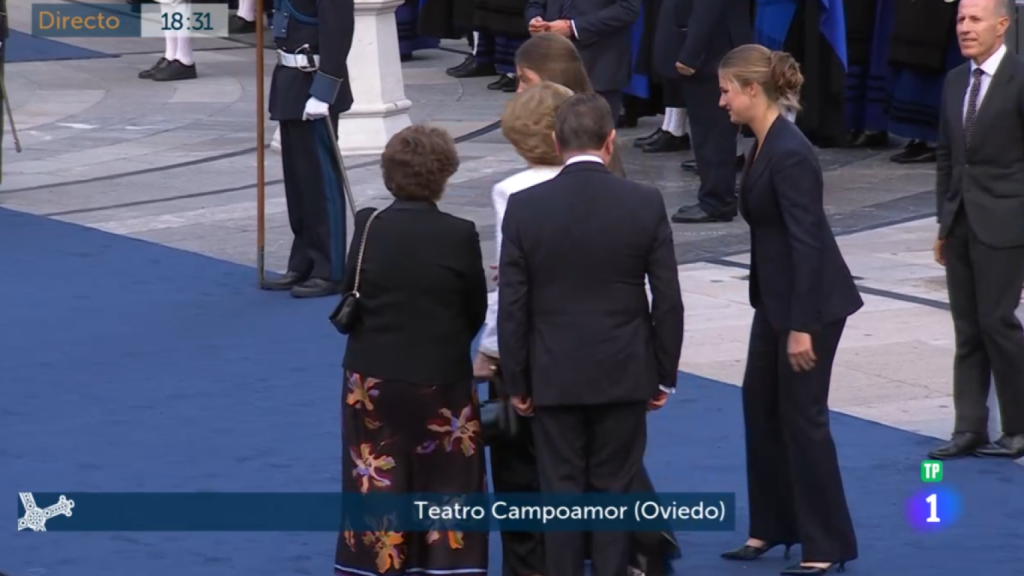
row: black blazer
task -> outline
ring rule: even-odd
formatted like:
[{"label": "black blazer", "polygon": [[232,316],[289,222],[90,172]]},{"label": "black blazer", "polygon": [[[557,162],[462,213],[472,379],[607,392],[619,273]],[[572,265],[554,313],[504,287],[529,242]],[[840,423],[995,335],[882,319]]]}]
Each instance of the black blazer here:
[{"label": "black blazer", "polygon": [[[672,235],[663,199],[658,189],[614,176],[600,163],[587,161],[568,165],[557,177],[511,196],[505,213],[499,272],[498,338],[503,372],[510,396],[530,396],[536,406],[595,405],[649,400],[657,394],[659,385],[674,388],[682,345],[684,316]],[[648,278],[653,298],[649,304],[644,279]]]},{"label": "black blazer", "polygon": [[[472,378],[471,344],[484,323],[487,305],[487,288],[478,233],[474,223],[440,211],[434,203],[396,200],[371,222],[366,244],[359,289],[362,322],[348,337],[343,368],[371,377],[430,385],[450,384],[468,386]],[[346,263],[345,292],[352,290],[361,237],[373,209],[367,208],[357,212],[355,231]]]},{"label": "black blazer", "polygon": [[945,237],[957,211],[962,203],[971,226],[982,242],[996,248],[1024,247],[1024,60],[1008,51],[992,77],[977,113],[973,137],[969,147],[965,143],[963,128],[963,114],[970,78],[970,64],[960,65],[947,75],[943,91],[937,151],[937,218],[940,226],[939,237]]},{"label": "black blazer", "polygon": [[[598,92],[623,90],[632,76],[632,26],[640,14],[641,0],[568,0],[571,4],[569,19],[573,20],[579,37],[573,40],[583,62],[594,90]],[[528,0],[524,17],[527,23],[538,15],[545,21],[561,20],[564,0]]]},{"label": "black blazer", "polygon": [[864,305],[823,210],[823,175],[814,148],[798,128],[780,115],[768,132],[755,159],[755,149],[749,153],[740,195],[740,210],[751,229],[751,269],[749,290],[751,306],[764,312],[777,332],[799,331],[813,334],[826,324],[847,318]]},{"label": "black blazer", "polygon": [[753,28],[751,18],[751,0],[667,0],[662,12],[666,15],[659,20],[655,41],[655,69],[664,76],[671,78],[681,77],[674,68],[677,61],[694,69],[697,75],[717,78],[718,68],[722,58],[733,48],[753,42]]}]

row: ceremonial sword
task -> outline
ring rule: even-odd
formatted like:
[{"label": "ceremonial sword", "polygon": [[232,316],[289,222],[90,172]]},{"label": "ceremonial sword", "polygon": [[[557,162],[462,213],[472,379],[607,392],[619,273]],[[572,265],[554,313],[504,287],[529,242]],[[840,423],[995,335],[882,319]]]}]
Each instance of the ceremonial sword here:
[{"label": "ceremonial sword", "polygon": [[336,157],[342,177],[343,183],[347,197],[349,208],[354,220],[356,212],[356,205],[354,195],[351,188],[343,159],[338,142],[335,130],[331,121],[330,117],[324,119],[327,125],[333,146],[332,147]]},{"label": "ceremonial sword", "polygon": [[2,75],[0,75],[0,96],[3,100],[7,115],[10,121],[11,130],[16,152],[21,153],[22,149],[17,132],[10,102],[7,93]]}]

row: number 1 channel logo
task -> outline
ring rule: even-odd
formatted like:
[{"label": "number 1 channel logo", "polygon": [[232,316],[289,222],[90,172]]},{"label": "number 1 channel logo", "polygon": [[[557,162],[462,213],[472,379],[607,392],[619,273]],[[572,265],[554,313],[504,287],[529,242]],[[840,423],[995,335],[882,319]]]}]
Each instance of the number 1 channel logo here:
[{"label": "number 1 channel logo", "polygon": [[921,463],[920,474],[921,482],[927,485],[923,488],[917,489],[907,502],[906,510],[908,522],[916,529],[922,531],[937,531],[956,522],[960,516],[962,508],[962,503],[959,495],[951,486],[943,483],[943,462],[935,460],[926,460]]}]

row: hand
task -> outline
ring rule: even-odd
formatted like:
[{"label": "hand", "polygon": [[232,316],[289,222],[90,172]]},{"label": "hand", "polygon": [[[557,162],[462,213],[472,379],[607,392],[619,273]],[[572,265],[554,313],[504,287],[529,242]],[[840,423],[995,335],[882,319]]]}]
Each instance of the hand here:
[{"label": "hand", "polygon": [[800,372],[809,371],[814,368],[816,361],[816,357],[813,350],[812,339],[810,334],[802,332],[791,331],[789,335],[787,350],[790,362],[792,367],[795,372]]},{"label": "hand", "polygon": [[325,118],[329,115],[329,104],[311,96],[307,101],[303,114],[303,120],[315,120]]},{"label": "hand", "polygon": [[650,400],[648,404],[648,410],[653,411],[657,410],[661,408],[667,403],[668,395],[665,391],[659,391],[657,395]]},{"label": "hand", "polygon": [[479,381],[488,381],[493,378],[497,369],[497,362],[494,358],[482,353],[478,353],[473,364],[473,377]]},{"label": "hand", "polygon": [[514,409],[520,414],[524,416],[529,416],[533,414],[532,400],[530,398],[518,397],[512,396],[509,399]]},{"label": "hand", "polygon": [[942,266],[945,266],[944,248],[944,244],[945,240],[937,237],[933,245],[933,255],[935,262]]},{"label": "hand", "polygon": [[528,27],[529,33],[532,35],[542,33],[547,31],[547,23],[540,16],[535,17],[529,22]]},{"label": "hand", "polygon": [[675,63],[675,68],[680,75],[687,76],[691,76],[695,74],[695,70],[678,62]]},{"label": "hand", "polygon": [[547,29],[548,32],[556,33],[570,39],[573,37],[573,31],[572,26],[569,20],[563,20],[557,20],[548,24]]},{"label": "hand", "polygon": [[496,271],[498,267],[497,265],[490,265],[490,269],[495,271],[492,277],[492,281],[497,282],[498,280],[498,274]]}]

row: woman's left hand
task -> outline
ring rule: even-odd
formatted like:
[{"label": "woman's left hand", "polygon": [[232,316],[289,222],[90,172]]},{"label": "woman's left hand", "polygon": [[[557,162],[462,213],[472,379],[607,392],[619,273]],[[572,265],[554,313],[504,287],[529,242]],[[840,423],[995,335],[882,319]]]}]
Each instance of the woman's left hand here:
[{"label": "woman's left hand", "polygon": [[809,371],[814,368],[817,359],[814,353],[811,335],[803,332],[791,331],[788,338],[788,344],[787,349],[789,360],[794,371],[799,372]]}]

